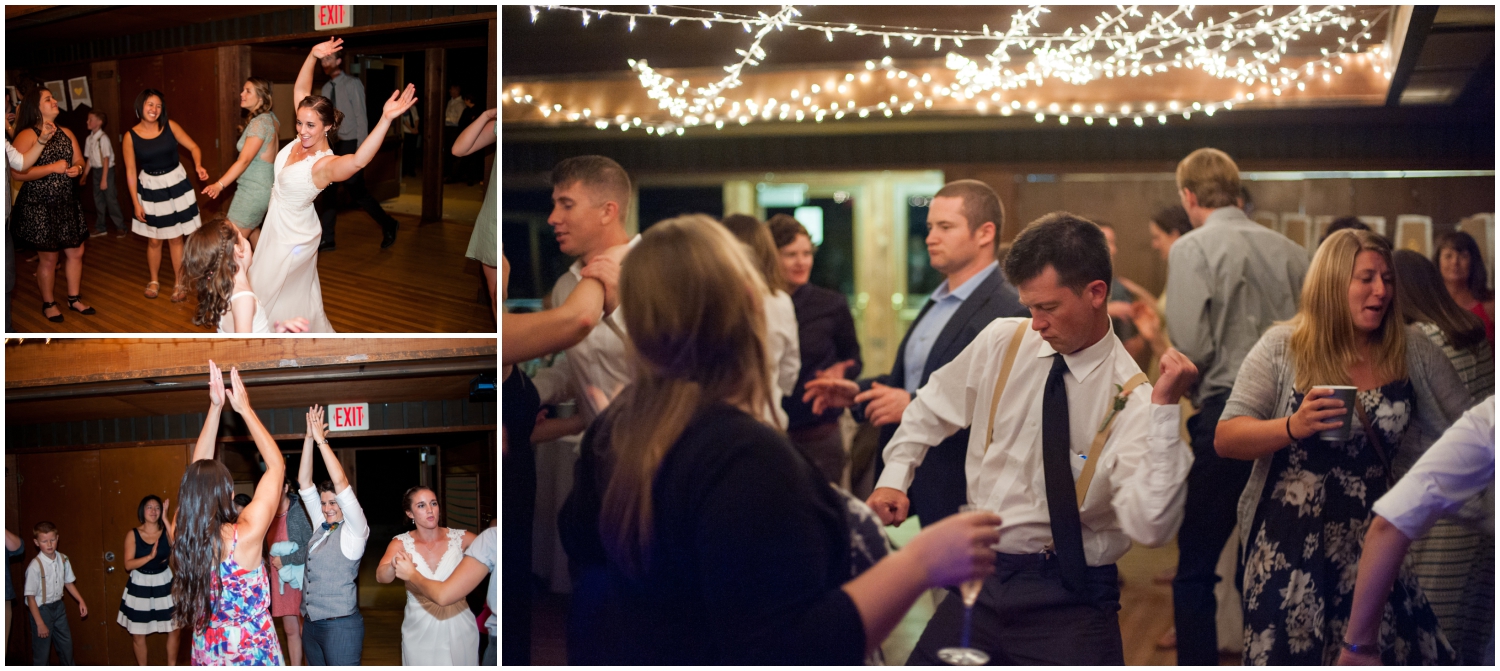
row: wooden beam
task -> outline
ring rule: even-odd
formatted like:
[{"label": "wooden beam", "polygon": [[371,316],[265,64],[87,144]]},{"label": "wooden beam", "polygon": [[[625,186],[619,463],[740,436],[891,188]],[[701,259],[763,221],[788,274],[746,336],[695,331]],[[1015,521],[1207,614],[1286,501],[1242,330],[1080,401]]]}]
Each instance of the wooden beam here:
[{"label": "wooden beam", "polygon": [[[167,440],[129,442],[72,446],[7,448],[6,454],[29,454],[82,451],[108,449],[121,449],[137,447],[183,444],[181,439],[165,439]],[[403,429],[376,430],[360,432],[358,436],[365,437],[397,436],[425,434],[439,434],[488,431],[493,433],[498,430],[496,425],[475,425],[467,426],[422,427]],[[247,436],[220,436],[218,440],[222,443],[242,443],[253,442],[252,437]],[[277,441],[296,441],[306,437],[301,433],[294,434],[276,434],[271,437]],[[188,444],[190,450],[194,445]]]},{"label": "wooden beam", "polygon": [[425,50],[425,86],[420,98],[425,100],[423,115],[423,166],[422,211],[420,223],[424,224],[441,221],[443,212],[442,201],[443,197],[442,168],[445,145],[443,141],[445,90],[444,82],[446,70],[446,48],[430,48]]},{"label": "wooden beam", "polygon": [[6,345],[6,389],[204,374],[209,359],[237,366],[243,371],[338,365],[495,355],[499,350],[495,339],[433,338],[349,339],[266,338],[242,340],[216,339],[59,339],[47,344],[39,341]]},{"label": "wooden beam", "polygon": [[[1430,32],[1439,7],[1430,5],[1410,6],[1410,16],[1403,29],[1398,18],[1396,30],[1390,43],[1398,46],[1399,50],[1394,55],[1398,60],[1393,73],[1385,104],[1390,107],[1399,106],[1401,97],[1415,69],[1427,37]],[[1401,7],[1401,13],[1405,15],[1407,7]]]}]

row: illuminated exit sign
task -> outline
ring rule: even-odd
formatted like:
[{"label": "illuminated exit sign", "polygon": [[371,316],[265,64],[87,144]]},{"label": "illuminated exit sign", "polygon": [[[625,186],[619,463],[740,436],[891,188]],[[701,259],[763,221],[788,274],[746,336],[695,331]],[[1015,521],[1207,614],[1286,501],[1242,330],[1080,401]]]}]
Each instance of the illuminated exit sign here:
[{"label": "illuminated exit sign", "polygon": [[314,28],[320,31],[352,27],[352,5],[316,5],[315,10],[316,23]]},{"label": "illuminated exit sign", "polygon": [[331,404],[327,406],[327,414],[329,421],[329,431],[352,431],[369,429],[369,422],[368,403],[351,403],[347,404]]}]

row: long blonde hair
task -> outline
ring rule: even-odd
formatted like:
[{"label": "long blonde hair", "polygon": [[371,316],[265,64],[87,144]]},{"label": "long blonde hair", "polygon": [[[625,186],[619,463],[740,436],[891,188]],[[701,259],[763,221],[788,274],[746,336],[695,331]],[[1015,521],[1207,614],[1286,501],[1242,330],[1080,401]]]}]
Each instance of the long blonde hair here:
[{"label": "long blonde hair", "polygon": [[765,372],[765,326],[761,302],[766,288],[746,249],[732,234],[706,215],[687,215],[663,221],[649,228],[629,254],[621,272],[620,293],[634,379],[610,405],[609,479],[605,488],[599,523],[604,549],[627,575],[639,575],[648,563],[653,520],[652,487],[660,463],[695,415],[702,409],[719,401],[735,405],[759,420],[772,403]]},{"label": "long blonde hair", "polygon": [[[1357,256],[1363,251],[1374,251],[1383,256],[1392,272],[1396,272],[1390,243],[1383,237],[1367,231],[1345,229],[1334,233],[1319,246],[1303,285],[1299,313],[1289,322],[1293,327],[1290,344],[1295,371],[1295,389],[1305,392],[1315,385],[1351,385],[1348,369],[1357,359],[1356,343],[1359,337],[1350,312],[1349,291]],[[1388,287],[1392,300],[1374,334],[1372,369],[1382,381],[1406,378],[1406,342],[1399,293],[1394,284]]]}]

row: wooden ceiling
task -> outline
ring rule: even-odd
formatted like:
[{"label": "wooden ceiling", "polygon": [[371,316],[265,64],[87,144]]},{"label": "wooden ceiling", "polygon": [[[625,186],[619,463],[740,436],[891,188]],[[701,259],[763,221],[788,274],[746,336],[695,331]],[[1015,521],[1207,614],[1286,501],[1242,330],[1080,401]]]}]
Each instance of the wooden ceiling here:
[{"label": "wooden ceiling", "polygon": [[85,41],[190,25],[218,20],[257,15],[292,8],[287,6],[248,4],[200,5],[173,5],[169,8],[158,4],[129,6],[88,5],[76,6],[6,6],[6,37],[23,35],[26,41],[49,41],[62,40]]}]

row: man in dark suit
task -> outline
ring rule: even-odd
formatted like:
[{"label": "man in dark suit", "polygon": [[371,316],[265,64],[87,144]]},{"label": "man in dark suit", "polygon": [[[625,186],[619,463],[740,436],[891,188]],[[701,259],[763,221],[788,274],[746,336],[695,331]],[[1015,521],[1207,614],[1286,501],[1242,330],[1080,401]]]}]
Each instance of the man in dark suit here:
[{"label": "man in dark suit", "polygon": [[[936,370],[956,357],[986,325],[997,318],[1030,316],[1020,303],[1017,292],[998,270],[997,254],[1004,218],[1003,206],[994,190],[978,180],[961,180],[949,183],[936,193],[929,208],[927,246],[931,265],[946,278],[929,299],[903,339],[890,374],[857,382],[839,379],[809,380],[805,399],[814,402],[814,414],[830,407],[856,406],[856,415],[881,428],[881,449],[891,439],[912,396]],[[925,526],[948,516],[967,502],[965,464],[968,429],[963,429],[929,451],[917,472],[910,490],[911,510]],[[877,480],[884,464],[877,464]]]}]

